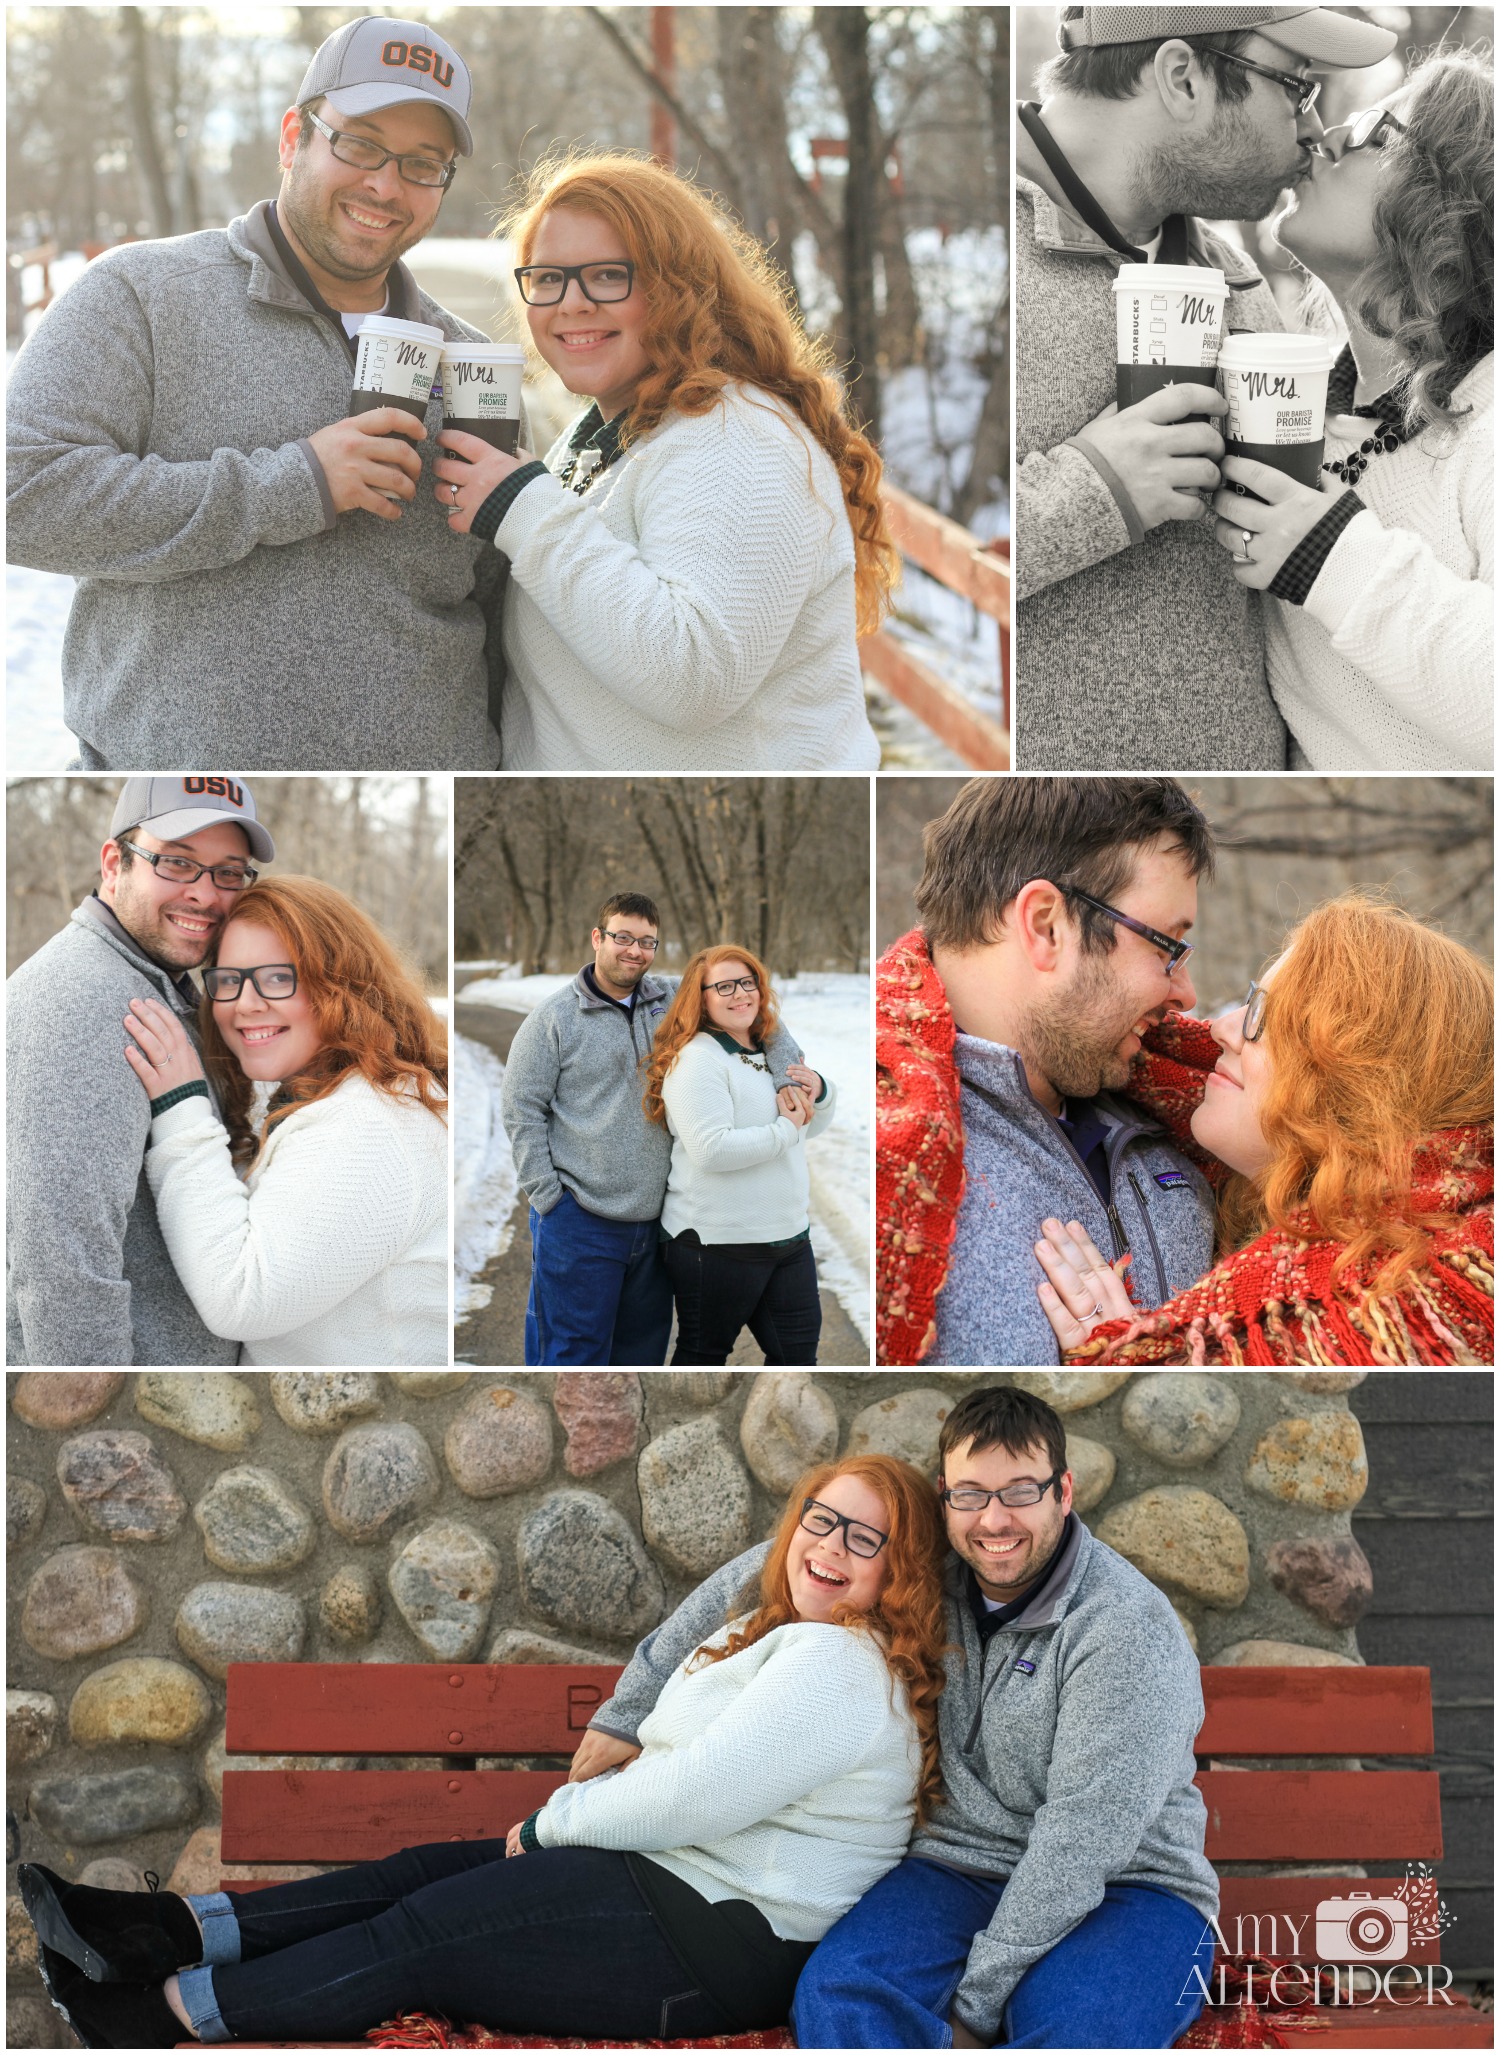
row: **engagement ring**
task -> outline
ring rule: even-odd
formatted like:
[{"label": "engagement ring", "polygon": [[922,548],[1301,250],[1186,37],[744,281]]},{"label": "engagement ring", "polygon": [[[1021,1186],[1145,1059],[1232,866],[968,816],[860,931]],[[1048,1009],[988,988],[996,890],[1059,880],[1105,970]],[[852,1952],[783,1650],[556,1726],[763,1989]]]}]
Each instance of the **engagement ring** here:
[{"label": "engagement ring", "polygon": [[1234,553],[1231,559],[1234,563],[1248,564],[1254,561],[1250,553],[1250,548],[1252,540],[1252,531],[1241,528],[1240,532],[1243,543],[1243,551]]}]

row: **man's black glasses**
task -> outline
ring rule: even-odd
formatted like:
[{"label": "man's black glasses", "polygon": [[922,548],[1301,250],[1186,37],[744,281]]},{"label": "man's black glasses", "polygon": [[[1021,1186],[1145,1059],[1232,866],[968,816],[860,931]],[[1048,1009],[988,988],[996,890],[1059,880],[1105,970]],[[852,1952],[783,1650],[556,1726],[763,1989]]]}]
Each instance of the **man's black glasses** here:
[{"label": "man's black glasses", "polygon": [[838,1514],[831,1508],[810,1497],[804,1501],[799,1523],[804,1530],[824,1538],[839,1528],[843,1528],[849,1552],[864,1558],[874,1558],[890,1537],[886,1533]]},{"label": "man's black glasses", "polygon": [[120,838],[119,846],[152,865],[160,877],[175,883],[188,884],[195,883],[206,874],[211,874],[216,888],[227,891],[239,891],[256,882],[259,873],[252,867],[240,864],[204,865],[187,858],[167,852],[153,852]]},{"label": "man's black glasses", "polygon": [[603,937],[612,943],[619,949],[635,948],[648,955],[654,954],[658,946],[657,938],[636,936],[626,932],[602,930]]},{"label": "man's black glasses", "polygon": [[1030,1506],[1039,1503],[1049,1490],[1056,1486],[1060,1497],[1060,1481],[1065,1472],[1058,1470],[1040,1483],[1031,1479],[1020,1480],[1009,1486],[993,1491],[978,1487],[943,1488],[938,1495],[955,1511],[974,1512],[985,1510],[992,1498],[1005,1506],[1014,1508]]},{"label": "man's black glasses", "polygon": [[1143,937],[1164,953],[1166,974],[1170,978],[1179,966],[1192,952],[1194,945],[1186,940],[1171,937],[1123,913],[1077,888],[1064,886],[1054,886],[1066,896],[1079,900],[1123,927]]},{"label": "man's black glasses", "polygon": [[593,304],[606,304],[626,300],[633,290],[635,267],[633,260],[617,260],[565,266],[531,265],[517,268],[514,273],[523,298],[528,305],[541,306],[557,304],[564,298],[570,280],[577,280],[585,297]]},{"label": "man's black glasses", "polygon": [[384,148],[372,139],[335,130],[309,110],[304,117],[328,140],[332,154],[340,161],[357,168],[378,170],[391,161],[396,162],[400,176],[408,183],[429,188],[447,188],[456,173],[457,161],[445,161],[423,153],[397,153]]},{"label": "man's black glasses", "polygon": [[1321,81],[1268,68],[1232,53],[1214,50],[1214,57],[1280,84],[1293,100],[1299,115],[1309,112],[1317,101],[1321,90]]},{"label": "man's black glasses", "polygon": [[294,996],[299,985],[296,967],[286,963],[245,969],[237,968],[210,968],[202,972],[205,988],[211,1001],[218,1003],[237,999],[247,978],[264,1000],[283,1000]]}]

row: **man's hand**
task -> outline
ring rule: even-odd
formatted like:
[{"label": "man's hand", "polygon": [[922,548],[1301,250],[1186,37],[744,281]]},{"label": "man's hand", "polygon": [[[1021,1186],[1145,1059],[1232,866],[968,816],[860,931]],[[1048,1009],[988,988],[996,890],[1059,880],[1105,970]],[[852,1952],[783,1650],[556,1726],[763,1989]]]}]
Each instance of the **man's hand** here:
[{"label": "man's hand", "polygon": [[421,473],[421,457],[410,444],[424,440],[425,424],[398,407],[383,407],[343,419],[307,438],[321,465],[337,513],[363,509],[386,521],[400,520],[403,502],[414,499]]},{"label": "man's hand", "polygon": [[1094,447],[1121,479],[1146,530],[1170,520],[1200,522],[1209,517],[1199,494],[1220,485],[1218,462],[1225,452],[1222,437],[1210,423],[1188,420],[1188,415],[1224,414],[1228,404],[1215,388],[1192,384],[1166,387],[1121,413],[1114,405],[1084,427],[1075,438]]},{"label": "man's hand", "polygon": [[634,1760],[641,1752],[640,1747],[595,1730],[589,1730],[573,1758],[568,1779],[569,1783],[580,1783],[591,1779],[610,1769]]},{"label": "man's hand", "polygon": [[777,1092],[777,1103],[780,1112],[791,1120],[799,1128],[809,1124],[812,1116],[813,1098],[810,1088],[798,1085],[786,1085]]}]

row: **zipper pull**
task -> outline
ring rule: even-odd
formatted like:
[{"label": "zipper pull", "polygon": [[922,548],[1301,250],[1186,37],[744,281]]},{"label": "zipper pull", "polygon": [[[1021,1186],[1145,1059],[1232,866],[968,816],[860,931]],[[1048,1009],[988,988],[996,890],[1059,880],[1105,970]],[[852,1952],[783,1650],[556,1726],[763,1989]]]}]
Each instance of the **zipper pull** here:
[{"label": "zipper pull", "polygon": [[1112,1260],[1116,1260],[1121,1256],[1130,1252],[1130,1246],[1124,1231],[1116,1205],[1111,1200],[1106,1209],[1113,1239]]}]

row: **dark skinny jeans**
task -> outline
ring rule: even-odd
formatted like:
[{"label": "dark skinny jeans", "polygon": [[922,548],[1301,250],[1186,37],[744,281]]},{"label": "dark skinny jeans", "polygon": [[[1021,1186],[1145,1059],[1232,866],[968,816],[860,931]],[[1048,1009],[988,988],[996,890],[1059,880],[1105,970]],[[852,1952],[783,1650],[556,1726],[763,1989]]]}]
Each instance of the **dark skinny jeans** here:
[{"label": "dark skinny jeans", "polygon": [[524,2034],[611,2040],[692,2039],[746,2031],[703,1992],[678,1960],[619,1852],[574,1848],[536,1851],[507,1860],[503,1839],[414,1845],[384,1859],[253,1892],[225,1894],[238,1924],[240,1960],[183,1973],[183,1997],[204,2039],[351,2040],[402,2012],[424,2011]]},{"label": "dark skinny jeans", "polygon": [[702,1245],[693,1229],[661,1243],[663,1259],[675,1302],[679,1333],[671,1364],[725,1364],[743,1328],[748,1326],[768,1365],[815,1364],[821,1325],[821,1310],[815,1261],[809,1240],[781,1247],[763,1245],[762,1255],[725,1254],[717,1245]]}]

